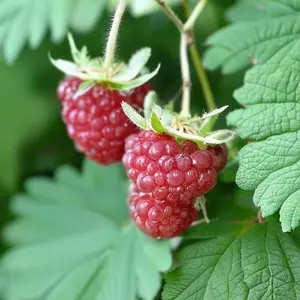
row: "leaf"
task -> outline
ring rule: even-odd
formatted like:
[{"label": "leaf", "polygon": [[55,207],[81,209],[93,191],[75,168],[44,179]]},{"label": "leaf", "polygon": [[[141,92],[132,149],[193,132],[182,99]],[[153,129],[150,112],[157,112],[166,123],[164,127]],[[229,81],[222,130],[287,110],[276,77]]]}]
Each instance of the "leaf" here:
[{"label": "leaf", "polygon": [[100,15],[105,6],[105,1],[85,0],[42,0],[44,1],[36,0],[0,0],[0,44],[3,50],[5,60],[9,63],[13,63],[18,56],[28,40],[31,48],[36,49],[41,43],[47,32],[47,29],[50,27],[52,35],[53,42],[60,42],[65,37],[69,27],[72,26],[77,30],[81,32],[85,32],[91,29],[95,26]]},{"label": "leaf", "polygon": [[135,300],[138,295],[147,300],[153,300],[160,288],[160,271],[167,271],[171,265],[170,242],[154,240],[145,236],[128,221],[128,212],[125,202],[126,192],[124,178],[120,166],[102,167],[90,161],[86,161],[81,174],[70,167],[64,167],[57,172],[54,180],[46,179],[31,179],[25,186],[26,194],[15,198],[12,202],[12,209],[18,218],[6,228],[5,233],[6,239],[15,246],[5,254],[0,263],[0,272],[3,276],[2,297],[7,300],[24,299],[72,300],[76,299],[89,300],[99,299],[104,300]]},{"label": "leaf", "polygon": [[136,52],[131,58],[128,64],[122,71],[112,78],[112,81],[115,81],[119,83],[124,81],[125,82],[129,81],[135,78],[141,71],[147,63],[151,56],[151,49],[149,48],[143,48]]},{"label": "leaf", "polygon": [[154,104],[157,103],[157,95],[155,91],[149,91],[144,100],[144,115],[147,122],[149,123],[151,118],[151,115],[153,107]]},{"label": "leaf", "polygon": [[164,126],[162,124],[159,117],[157,115],[154,111],[152,111],[151,118],[151,126],[155,132],[156,131],[157,133],[161,133],[165,132]]},{"label": "leaf", "polygon": [[18,11],[14,17],[14,22],[10,26],[7,33],[5,42],[3,46],[3,51],[5,59],[8,63],[12,63],[16,58],[20,52],[20,49],[25,45],[26,39],[28,35],[28,21],[30,14],[30,9],[31,9],[29,5],[25,5],[23,9]]},{"label": "leaf", "polygon": [[296,263],[300,258],[300,251],[298,238],[280,232],[280,227],[273,218],[263,224],[247,223],[237,232],[228,232],[209,240],[205,239],[184,247],[178,253],[178,268],[166,275],[166,283],[163,294],[163,300],[188,300],[251,299],[298,299],[300,295],[300,273]]},{"label": "leaf", "polygon": [[67,32],[68,25],[71,19],[71,10],[73,3],[74,5],[74,0],[63,0],[65,1],[57,0],[52,0],[52,6],[50,10],[50,25],[52,36],[51,34],[52,39],[55,43],[60,41],[66,36]]},{"label": "leaf", "polygon": [[240,167],[237,174],[237,184],[244,189],[256,189],[253,200],[256,206],[261,207],[263,216],[268,216],[280,210],[280,218],[283,230],[288,231],[299,225],[300,219],[300,214],[298,210],[300,186],[298,180],[300,174],[298,170],[300,151],[299,137],[300,133],[299,113],[300,107],[298,94],[300,74],[300,64],[286,65],[278,66],[271,63],[259,66],[248,72],[243,87],[235,92],[235,98],[248,108],[234,111],[228,117],[228,123],[237,127],[237,131],[243,138],[257,141],[244,147],[239,156]]},{"label": "leaf", "polygon": [[143,129],[147,129],[148,127],[148,125],[145,119],[131,106],[127,103],[126,102],[122,102],[122,105],[121,103],[124,112],[129,119],[135,124],[141,128]]},{"label": "leaf", "polygon": [[145,74],[138,77],[137,78],[125,83],[118,83],[120,87],[119,88],[125,91],[129,91],[135,88],[140,86],[149,81],[158,74],[158,73],[160,69],[160,63],[155,70],[150,73]]},{"label": "leaf", "polygon": [[48,13],[50,5],[50,1],[48,0],[43,1],[37,0],[30,0],[32,1],[31,6],[31,16],[29,20],[29,30],[28,28],[29,42],[31,48],[36,49],[41,43],[47,32],[48,24]]},{"label": "leaf", "polygon": [[[206,61],[209,67],[222,67],[224,72],[233,72],[248,65],[251,60],[256,66],[247,72],[243,87],[234,92],[234,97],[244,107],[229,114],[227,120],[228,125],[234,126],[238,134],[244,139],[253,142],[244,147],[239,155],[239,168],[236,179],[237,185],[246,190],[255,189],[253,200],[256,206],[261,207],[263,217],[270,216],[279,210],[283,231],[290,231],[300,224],[300,216],[298,194],[300,190],[298,168],[300,153],[297,142],[300,126],[300,99],[298,94],[300,73],[299,49],[300,41],[300,24],[298,16],[300,9],[300,3],[283,0],[275,0],[271,1],[264,1],[263,7],[267,3],[274,7],[283,6],[287,7],[286,15],[282,16],[272,15],[269,19],[264,18],[250,22],[238,22],[218,32],[209,39],[209,43],[213,47],[207,52]],[[243,0],[241,7],[246,3],[251,3]],[[291,13],[292,9],[295,13]]]},{"label": "leaf", "polygon": [[[287,15],[265,19],[257,20],[250,22],[239,22],[220,30],[209,38],[207,44],[211,47],[205,52],[204,65],[209,69],[222,68],[223,73],[231,73],[247,67],[252,64],[262,64],[266,62],[273,56],[278,53],[282,54],[287,52],[291,49],[296,46],[299,41],[300,29],[300,21],[295,10],[295,14],[288,13]],[[300,10],[299,5],[295,9]],[[279,0],[275,1],[272,2],[280,2]]]},{"label": "leaf", "polygon": [[227,14],[227,18],[232,22],[236,22],[253,21],[263,19],[276,17],[283,16],[290,14],[294,14],[300,10],[299,4],[295,0],[295,2],[287,0],[276,1],[272,0],[263,0],[265,1],[257,0],[242,0],[228,10]]}]

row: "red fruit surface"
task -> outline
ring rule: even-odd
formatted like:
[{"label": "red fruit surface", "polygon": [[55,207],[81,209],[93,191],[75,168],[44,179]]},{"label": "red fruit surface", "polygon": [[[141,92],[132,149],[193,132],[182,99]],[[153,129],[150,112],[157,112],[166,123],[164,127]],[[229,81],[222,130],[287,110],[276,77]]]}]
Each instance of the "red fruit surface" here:
[{"label": "red fruit surface", "polygon": [[208,147],[208,149],[213,155],[213,166],[218,173],[226,166],[228,158],[228,149],[226,145],[227,144],[222,144],[212,147]]},{"label": "red fruit surface", "polygon": [[157,238],[169,238],[177,236],[189,228],[194,220],[197,218],[198,213],[193,204],[187,204],[179,202],[172,203],[164,202],[158,202],[152,198],[151,193],[143,193],[139,192],[137,186],[133,184],[129,195],[128,202],[131,216],[138,228],[147,235]]},{"label": "red fruit surface", "polygon": [[150,198],[159,205],[163,205],[179,203],[188,205],[192,205],[197,198],[211,190],[215,185],[217,181],[217,173],[213,167],[213,156],[211,152],[205,149],[199,149],[196,144],[189,142],[185,142],[179,145],[173,137],[162,134],[158,134],[152,131],[143,131],[127,138],[125,148],[125,154],[123,157],[123,163],[127,171],[129,178],[136,184],[139,191],[143,193],[148,193]]},{"label": "red fruit surface", "polygon": [[69,77],[61,82],[58,87],[57,93],[58,97],[61,101],[63,109],[62,112],[63,119],[67,127],[68,134],[75,142],[76,148],[83,153],[89,158],[105,165],[120,161],[124,153],[124,142],[126,137],[139,131],[137,127],[131,122],[123,112],[120,102],[125,101],[137,109],[142,109],[144,98],[151,88],[150,84],[147,83],[129,92],[122,92],[109,89],[101,85],[96,85],[82,95],[75,97],[74,96],[82,80],[74,77]]}]

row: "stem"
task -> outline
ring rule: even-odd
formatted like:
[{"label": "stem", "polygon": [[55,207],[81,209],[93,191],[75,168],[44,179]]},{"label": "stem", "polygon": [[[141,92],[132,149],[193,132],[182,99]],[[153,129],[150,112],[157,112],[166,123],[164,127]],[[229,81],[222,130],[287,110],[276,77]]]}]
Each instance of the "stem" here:
[{"label": "stem", "polygon": [[206,223],[210,223],[210,220],[209,220],[206,208],[206,200],[202,199],[200,201],[201,210],[202,210],[203,217]]},{"label": "stem", "polygon": [[167,4],[164,0],[156,0],[156,1],[161,7],[164,13],[169,17],[172,22],[173,20],[173,22],[180,32],[181,32],[185,31],[183,29],[184,26],[182,22],[177,16],[174,12]]},{"label": "stem", "polygon": [[118,5],[113,19],[112,26],[110,31],[108,40],[105,53],[104,64],[104,69],[109,69],[109,67],[113,64],[115,56],[116,47],[118,36],[120,26],[122,18],[124,14],[126,7],[126,0],[120,0]]},{"label": "stem", "polygon": [[185,33],[181,33],[180,52],[181,71],[182,75],[183,93],[182,102],[181,115],[184,117],[190,117],[190,103],[191,87],[190,72],[188,56],[188,49],[187,51],[188,45],[188,35]]},{"label": "stem", "polygon": [[198,52],[195,42],[194,42],[190,45],[189,49],[196,72],[203,90],[204,96],[206,103],[207,106],[209,110],[213,110],[217,108],[214,102],[214,98],[210,85],[207,75],[204,68],[203,67],[200,55]]},{"label": "stem", "polygon": [[[192,42],[189,47],[189,49],[195,69],[204,94],[204,99],[205,97],[206,104],[209,110],[214,110],[216,107],[214,100],[214,98],[210,85],[206,72],[202,64],[201,56],[200,55],[197,48],[194,34],[192,29],[191,33],[193,38]],[[189,6],[188,5],[187,0],[183,0],[182,3],[186,16],[190,21],[191,17],[189,19],[190,12]],[[202,3],[202,11],[206,4],[207,0],[202,0],[198,5],[199,7]],[[187,26],[187,23],[184,25]],[[201,14],[201,9],[200,12]]]},{"label": "stem", "polygon": [[197,20],[197,19],[205,7],[207,3],[207,0],[200,0],[196,7],[195,8],[192,12],[186,23],[184,25],[184,30],[186,31],[191,30],[193,29],[195,24]]}]

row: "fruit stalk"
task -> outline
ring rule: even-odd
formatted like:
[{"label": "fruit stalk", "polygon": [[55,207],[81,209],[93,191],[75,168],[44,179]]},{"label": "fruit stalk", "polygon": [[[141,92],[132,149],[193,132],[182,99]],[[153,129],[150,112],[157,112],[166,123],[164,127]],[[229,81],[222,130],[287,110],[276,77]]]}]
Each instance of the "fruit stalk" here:
[{"label": "fruit stalk", "polygon": [[189,34],[185,32],[181,34],[180,49],[180,55],[181,69],[182,77],[183,91],[182,102],[181,115],[184,117],[190,117],[190,106],[191,88],[190,69],[189,65],[188,52],[188,46],[190,38]]},{"label": "fruit stalk", "polygon": [[[195,37],[193,31],[194,30],[191,30],[192,38],[193,36],[192,42],[189,47],[190,54],[200,83],[202,87],[203,92],[207,107],[210,111],[211,111],[217,108],[216,107],[214,100],[214,96],[212,92],[208,78],[204,68],[202,64],[202,60],[197,48],[196,43]],[[190,14],[190,10],[188,6],[187,0],[183,0],[182,3],[187,18],[189,19]],[[208,1],[201,1],[202,5],[204,5],[202,9],[203,9],[207,2]]]},{"label": "fruit stalk", "polygon": [[112,26],[110,31],[108,40],[105,53],[104,63],[104,67],[107,71],[113,63],[114,61],[117,42],[120,25],[126,8],[126,0],[120,0],[120,1],[116,9],[116,11],[113,19]]},{"label": "fruit stalk", "polygon": [[184,30],[187,31],[191,30],[193,29],[195,24],[197,20],[197,19],[205,7],[207,3],[207,0],[200,0],[197,5],[190,15],[188,19],[184,25]]},{"label": "fruit stalk", "polygon": [[173,22],[176,26],[180,32],[183,32],[183,25],[182,21],[181,21],[170,7],[166,4],[164,0],[156,0],[156,1],[161,7],[163,11]]}]

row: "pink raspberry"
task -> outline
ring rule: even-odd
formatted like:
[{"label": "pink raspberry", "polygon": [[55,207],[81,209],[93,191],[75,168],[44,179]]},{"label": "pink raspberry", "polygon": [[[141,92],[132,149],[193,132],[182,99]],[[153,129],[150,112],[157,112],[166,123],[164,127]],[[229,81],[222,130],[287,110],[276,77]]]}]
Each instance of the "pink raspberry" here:
[{"label": "pink raspberry", "polygon": [[131,134],[139,131],[137,127],[130,121],[124,113],[121,107],[121,102],[124,101],[139,109],[143,107],[144,98],[152,86],[148,83],[128,92],[122,92],[115,90],[111,90],[102,84],[96,85],[82,95],[75,97],[74,96],[82,80],[75,77],[69,77],[61,82],[58,87],[57,92],[58,97],[61,101],[63,109],[62,112],[63,119],[67,127],[68,134],[75,142],[77,149],[82,152],[91,159],[96,161],[101,164],[109,164],[120,161],[124,153],[124,144],[125,138]]},{"label": "pink raspberry", "polygon": [[163,134],[158,134],[152,131],[143,131],[127,138],[125,148],[125,154],[123,157],[123,163],[127,171],[129,177],[137,186],[138,190],[142,193],[148,193],[151,199],[158,204],[170,204],[179,203],[188,205],[192,205],[197,198],[211,190],[215,185],[217,181],[217,173],[213,166],[214,159],[212,153],[205,149],[199,149],[195,143],[189,142],[185,142],[179,145],[173,137]]},{"label": "pink raspberry", "polygon": [[192,223],[197,217],[198,213],[193,204],[187,204],[183,202],[170,202],[172,203],[156,201],[152,196],[151,193],[143,193],[139,192],[137,186],[133,184],[129,195],[128,202],[131,216],[138,228],[146,234],[152,237],[159,238],[169,238],[177,236],[190,227]]}]

